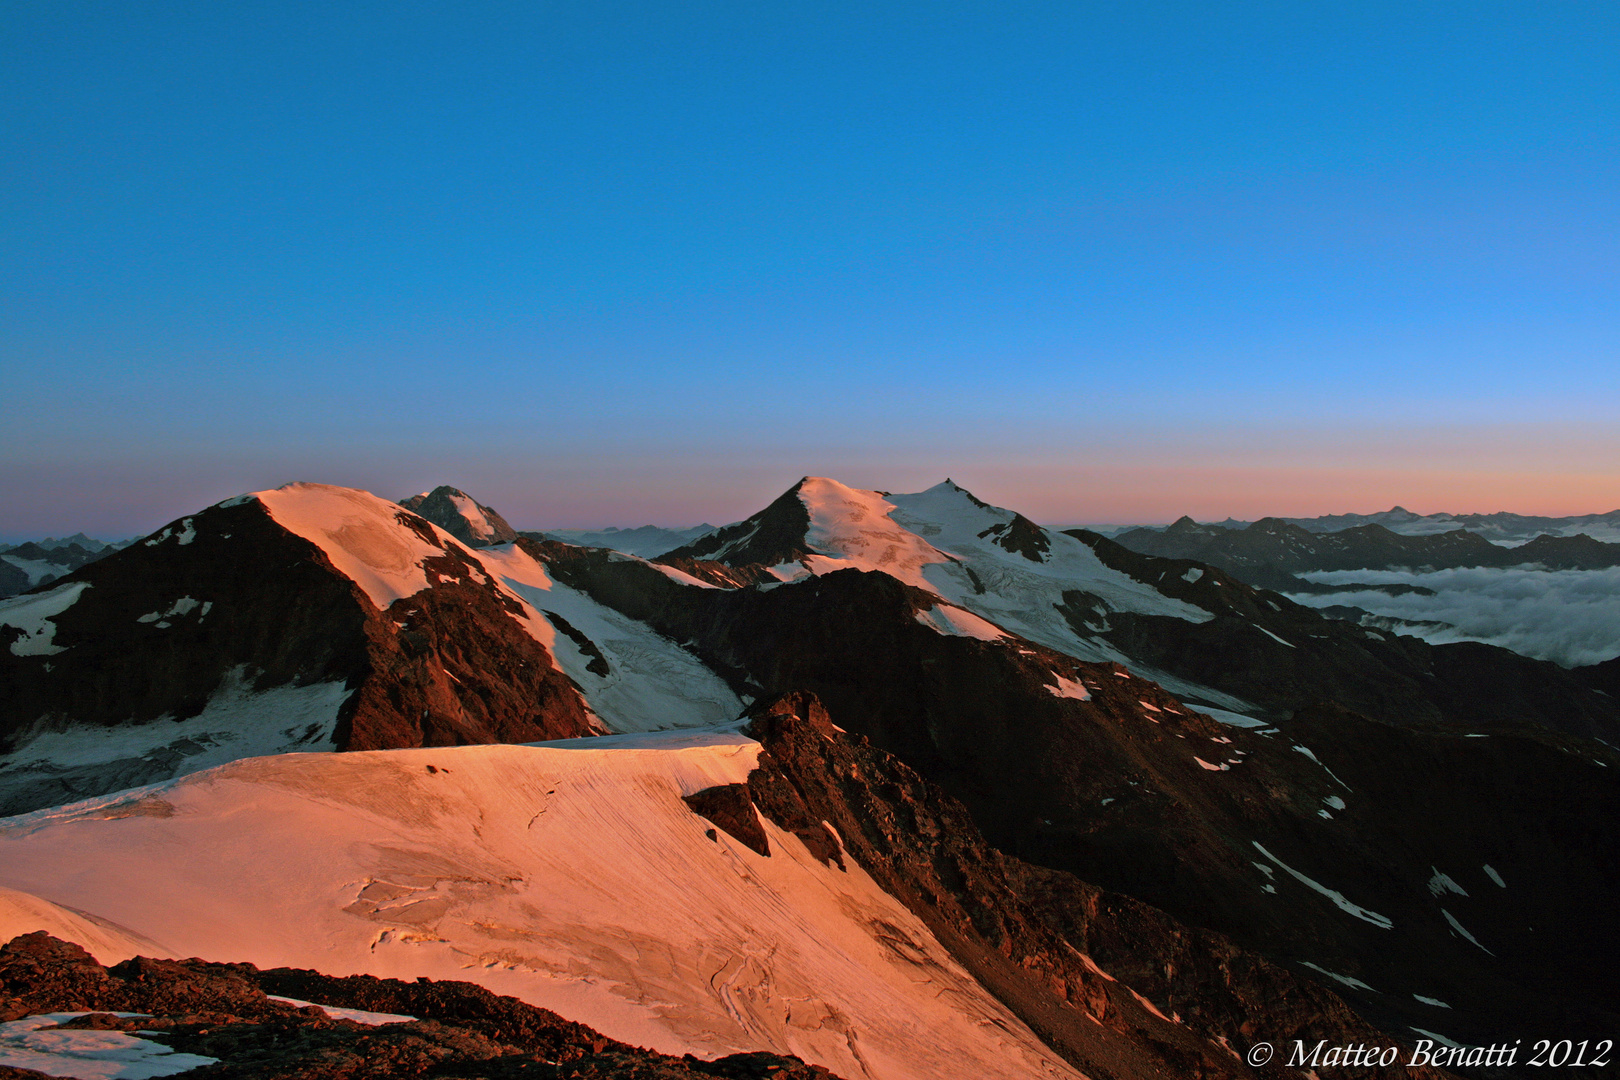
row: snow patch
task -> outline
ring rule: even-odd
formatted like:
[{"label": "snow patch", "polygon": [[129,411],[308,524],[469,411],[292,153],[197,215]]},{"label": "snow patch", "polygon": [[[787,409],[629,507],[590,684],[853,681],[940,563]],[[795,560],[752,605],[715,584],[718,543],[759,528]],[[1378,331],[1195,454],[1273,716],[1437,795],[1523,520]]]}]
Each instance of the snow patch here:
[{"label": "snow patch", "polygon": [[1349,976],[1341,975],[1310,962],[1301,961],[1303,966],[1328,977],[1346,986],[1371,992],[1375,992],[1372,987],[1362,981]]},{"label": "snow patch", "polygon": [[[38,1015],[0,1024],[0,1065],[82,1080],[138,1080],[168,1076],[215,1063],[220,1059],[176,1052],[166,1045],[118,1031],[84,1029],[52,1030],[56,1025],[88,1014],[81,1011]],[[146,1014],[116,1013],[120,1017],[135,1018]]]},{"label": "snow patch", "polygon": [[1302,753],[1321,768],[1347,791],[1352,791],[1352,789],[1335,775],[1326,765],[1321,762],[1311,750],[1302,745],[1294,745],[1293,749],[1298,752]]},{"label": "snow patch", "polygon": [[136,621],[142,623],[151,623],[173,617],[182,617],[199,608],[201,602],[187,596],[176,599],[167,611],[149,613],[138,617]]},{"label": "snow patch", "polygon": [[927,610],[918,612],[915,616],[916,621],[935,630],[942,635],[974,638],[983,641],[994,641],[1006,638],[1007,634],[992,623],[966,610],[946,604],[940,604]]},{"label": "snow patch", "polygon": [[31,589],[49,579],[62,576],[70,572],[71,568],[64,564],[53,563],[47,560],[25,559],[9,553],[0,554],[0,560],[11,565],[24,572],[27,577],[27,587]]},{"label": "snow patch", "polygon": [[1177,1023],[1177,1021],[1166,1015],[1161,1011],[1147,998],[1128,986],[1124,987],[1142,1007],[1156,1016],[1168,1023]]},{"label": "snow patch", "polygon": [[1052,676],[1056,681],[1056,685],[1046,685],[1045,687],[1053,696],[1083,701],[1088,701],[1092,697],[1089,688],[1080,681],[1070,679],[1052,672]]},{"label": "snow patch", "polygon": [[1482,869],[1489,878],[1499,887],[1506,888],[1505,882],[1496,870],[1489,865],[1483,865]]},{"label": "snow patch", "polygon": [[200,713],[181,722],[163,718],[144,724],[107,727],[75,725],[40,732],[0,759],[0,783],[9,788],[48,783],[59,777],[73,789],[73,777],[112,776],[124,787],[186,775],[240,758],[300,750],[336,751],[332,738],[339,710],[351,691],[340,681],[254,690],[243,668],[228,670]]},{"label": "snow patch", "polygon": [[1258,626],[1258,624],[1251,624],[1272,639],[1290,648],[1298,648],[1296,646],[1263,627]]},{"label": "snow patch", "polygon": [[781,582],[795,582],[810,577],[813,573],[800,561],[788,561],[767,568],[767,571]]},{"label": "snow patch", "polygon": [[495,530],[476,502],[463,494],[456,493],[447,495],[459,516],[463,518],[467,524],[471,535],[480,540],[489,540],[495,536]]},{"label": "snow patch", "polygon": [[1257,841],[1252,841],[1254,847],[1266,858],[1307,887],[1329,899],[1342,910],[1357,918],[1385,929],[1390,929],[1393,925],[1392,921],[1386,917],[1354,904],[1337,891],[1328,888],[1282,862]]},{"label": "snow patch", "polygon": [[[878,498],[871,492],[862,521],[845,520],[842,528],[874,530],[867,549],[894,550],[899,573],[884,565],[871,565],[920,586],[1014,634],[1085,661],[1125,663],[1129,659],[1094,634],[1079,634],[1059,608],[1067,591],[1082,591],[1109,610],[1166,615],[1201,624],[1214,616],[1200,607],[1167,597],[1151,586],[1105,566],[1084,542],[1060,532],[1041,532],[1049,547],[1038,562],[1000,546],[995,528],[1009,526],[1017,516],[1006,509],[984,506],[949,481],[919,493]],[[816,573],[842,568],[849,563],[811,558]],[[874,526],[875,514],[887,515]],[[1174,682],[1154,676],[1164,686]]]},{"label": "snow patch", "polygon": [[331,1006],[278,995],[265,995],[268,999],[301,1008],[316,1007],[332,1018],[349,1020],[369,1026],[382,1026],[392,1024],[414,1022],[416,1017]]},{"label": "snow patch", "polygon": [[1448,1009],[1451,1009],[1450,1005],[1438,999],[1414,993],[1412,996],[1418,1001],[1427,1005]]},{"label": "snow patch", "polygon": [[708,589],[719,589],[717,585],[703,580],[669,565],[648,561],[647,564],[674,582],[685,586]]},{"label": "snow patch", "polygon": [[1195,756],[1194,759],[1203,769],[1211,771],[1229,771],[1229,765],[1225,764],[1212,764],[1199,757]]},{"label": "snow patch", "polygon": [[1461,1045],[1443,1036],[1433,1032],[1413,1026],[1409,1026],[1413,1031],[1447,1047],[1457,1048]]},{"label": "snow patch", "polygon": [[1437,898],[1448,892],[1465,897],[1469,895],[1456,881],[1432,867],[1434,873],[1426,885],[1432,896]]},{"label": "snow patch", "polygon": [[1441,913],[1454,931],[1468,941],[1488,954],[1494,956],[1492,952],[1484,946],[1447,910],[1442,908]]},{"label": "snow patch", "polygon": [[1266,721],[1256,719],[1246,715],[1203,705],[1197,705],[1196,710],[1208,715],[1217,721],[1228,726],[1246,729],[1264,728],[1268,726]]},{"label": "snow patch", "polygon": [[64,652],[66,647],[53,644],[56,626],[53,620],[71,607],[90,586],[88,582],[79,581],[62,585],[43,593],[0,600],[0,625],[22,631],[22,635],[11,643],[10,650],[14,656],[53,655]]},{"label": "snow patch", "polygon": [[949,562],[949,557],[914,532],[896,523],[890,516],[897,506],[877,492],[851,488],[829,478],[811,477],[802,482],[798,493],[811,521],[805,540],[808,546],[823,557],[812,561],[811,569],[818,574],[853,567],[884,572],[904,582],[934,593],[938,591],[921,573],[928,564]]}]

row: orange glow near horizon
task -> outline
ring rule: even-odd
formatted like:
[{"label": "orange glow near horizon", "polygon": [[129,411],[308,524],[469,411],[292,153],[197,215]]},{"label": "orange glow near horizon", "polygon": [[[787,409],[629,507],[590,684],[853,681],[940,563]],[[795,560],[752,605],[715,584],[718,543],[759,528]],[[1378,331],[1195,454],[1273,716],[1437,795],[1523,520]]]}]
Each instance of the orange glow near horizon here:
[{"label": "orange glow near horizon", "polygon": [[[10,542],[81,531],[108,540],[144,534],[220,499],[298,479],[362,488],[391,499],[446,483],[466,491],[522,529],[721,525],[757,513],[804,475],[828,476],[855,487],[901,492],[921,491],[950,477],[985,501],[1052,525],[1167,523],[1185,514],[1201,521],[1380,512],[1397,505],[1419,514],[1509,513],[1556,517],[1604,513],[1620,508],[1620,448],[1603,432],[1523,427],[1442,432],[1244,431],[1198,432],[1172,426],[1163,432],[1093,430],[1084,442],[1012,449],[935,442],[900,448],[890,445],[819,447],[784,445],[592,446],[589,453],[563,453],[552,447],[508,447],[432,457],[406,447],[385,447],[371,453],[276,455],[253,461],[195,457],[149,465],[124,461],[116,467],[42,458],[17,474],[8,494]],[[40,486],[54,493],[52,500],[25,497]]]},{"label": "orange glow near horizon", "polygon": [[1168,522],[1184,514],[1201,521],[1315,516],[1386,511],[1397,505],[1418,514],[1448,513],[1457,514],[1508,512],[1530,516],[1563,517],[1607,512],[1620,508],[1620,487],[1613,476],[1518,473],[1415,472],[1402,470],[1230,467],[1183,468],[1147,466],[1108,469],[1105,476],[1083,471],[1061,490],[1024,489],[1018,508],[1027,515],[1054,522]]}]

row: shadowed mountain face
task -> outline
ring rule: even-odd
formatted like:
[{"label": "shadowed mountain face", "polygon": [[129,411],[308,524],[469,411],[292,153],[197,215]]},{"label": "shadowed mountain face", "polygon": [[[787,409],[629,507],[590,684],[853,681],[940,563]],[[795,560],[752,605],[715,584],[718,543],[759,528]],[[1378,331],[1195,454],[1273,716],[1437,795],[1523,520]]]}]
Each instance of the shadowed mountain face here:
[{"label": "shadowed mountain face", "polygon": [[[222,671],[242,671],[238,718],[287,714],[250,695],[337,687],[318,748],[516,741],[592,731],[604,716],[620,731],[696,723],[667,688],[709,680],[708,700],[751,701],[759,768],[721,782],[683,783],[669,795],[756,874],[787,845],[836,875],[862,870],[913,914],[964,969],[1071,1065],[1089,1075],[1245,1075],[1221,1046],[1289,1032],[1347,1039],[1434,1032],[1470,1045],[1521,1037],[1602,1037],[1620,1021],[1619,933],[1609,915],[1620,899],[1620,752],[1620,711],[1605,671],[1575,674],[1486,645],[1436,646],[1328,618],[1206,563],[1142,554],[1088,532],[1051,532],[947,483],[914,495],[883,494],[807,477],[758,514],[655,559],[529,538],[474,551],[399,508],[337,489],[268,493],[208,510],[1,612],[4,675],[25,691],[15,744],[61,771],[86,765],[78,727],[152,730],[190,707],[218,711]],[[30,725],[41,714],[65,729],[56,743]]]},{"label": "shadowed mountain face", "polygon": [[470,546],[481,547],[511,542],[517,538],[517,532],[492,508],[478,503],[464,492],[445,484],[432,490],[400,501],[401,505],[443,529],[458,540]]}]

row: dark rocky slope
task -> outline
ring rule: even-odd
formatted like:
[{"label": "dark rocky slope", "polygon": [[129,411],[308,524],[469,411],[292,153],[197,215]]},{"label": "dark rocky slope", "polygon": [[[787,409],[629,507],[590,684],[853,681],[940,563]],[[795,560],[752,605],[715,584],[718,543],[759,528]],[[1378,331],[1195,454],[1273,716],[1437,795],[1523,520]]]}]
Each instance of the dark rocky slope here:
[{"label": "dark rocky slope", "polygon": [[812,552],[804,540],[811,521],[799,493],[806,481],[802,479],[764,509],[741,522],[718,529],[662,556],[659,561],[678,566],[689,560],[701,560],[737,566],[751,565],[771,566],[797,560]]},{"label": "dark rocky slope", "polygon": [[[1091,1077],[1290,1075],[1279,1063],[1253,1071],[1238,1057],[1258,1041],[1393,1045],[1398,1041],[1367,1024],[1334,995],[1211,932],[1189,928],[1147,905],[1005,855],[986,844],[965,808],[891,755],[837,727],[814,694],[794,693],[757,704],[749,732],[764,743],[759,768],[750,776],[745,797],[777,826],[795,833],[826,860],[852,859],[919,916],[967,969],[1074,1065]],[[1436,1076],[1434,1069],[1348,1069],[1349,1076]]]}]

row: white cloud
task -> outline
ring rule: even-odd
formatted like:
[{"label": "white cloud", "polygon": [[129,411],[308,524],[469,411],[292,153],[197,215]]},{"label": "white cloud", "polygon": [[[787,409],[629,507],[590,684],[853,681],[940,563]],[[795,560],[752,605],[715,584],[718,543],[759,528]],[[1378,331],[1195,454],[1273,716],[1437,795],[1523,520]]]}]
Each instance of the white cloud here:
[{"label": "white cloud", "polygon": [[1392,596],[1373,590],[1318,595],[1291,595],[1295,601],[1315,607],[1342,604],[1405,620],[1446,622],[1452,629],[1414,629],[1407,631],[1434,643],[1474,640],[1504,646],[1522,654],[1571,666],[1590,664],[1620,656],[1620,567],[1589,571],[1549,571],[1520,568],[1464,568],[1425,572],[1364,570],[1317,572],[1300,575],[1310,580],[1330,584],[1414,584],[1434,590],[1435,595]]}]

